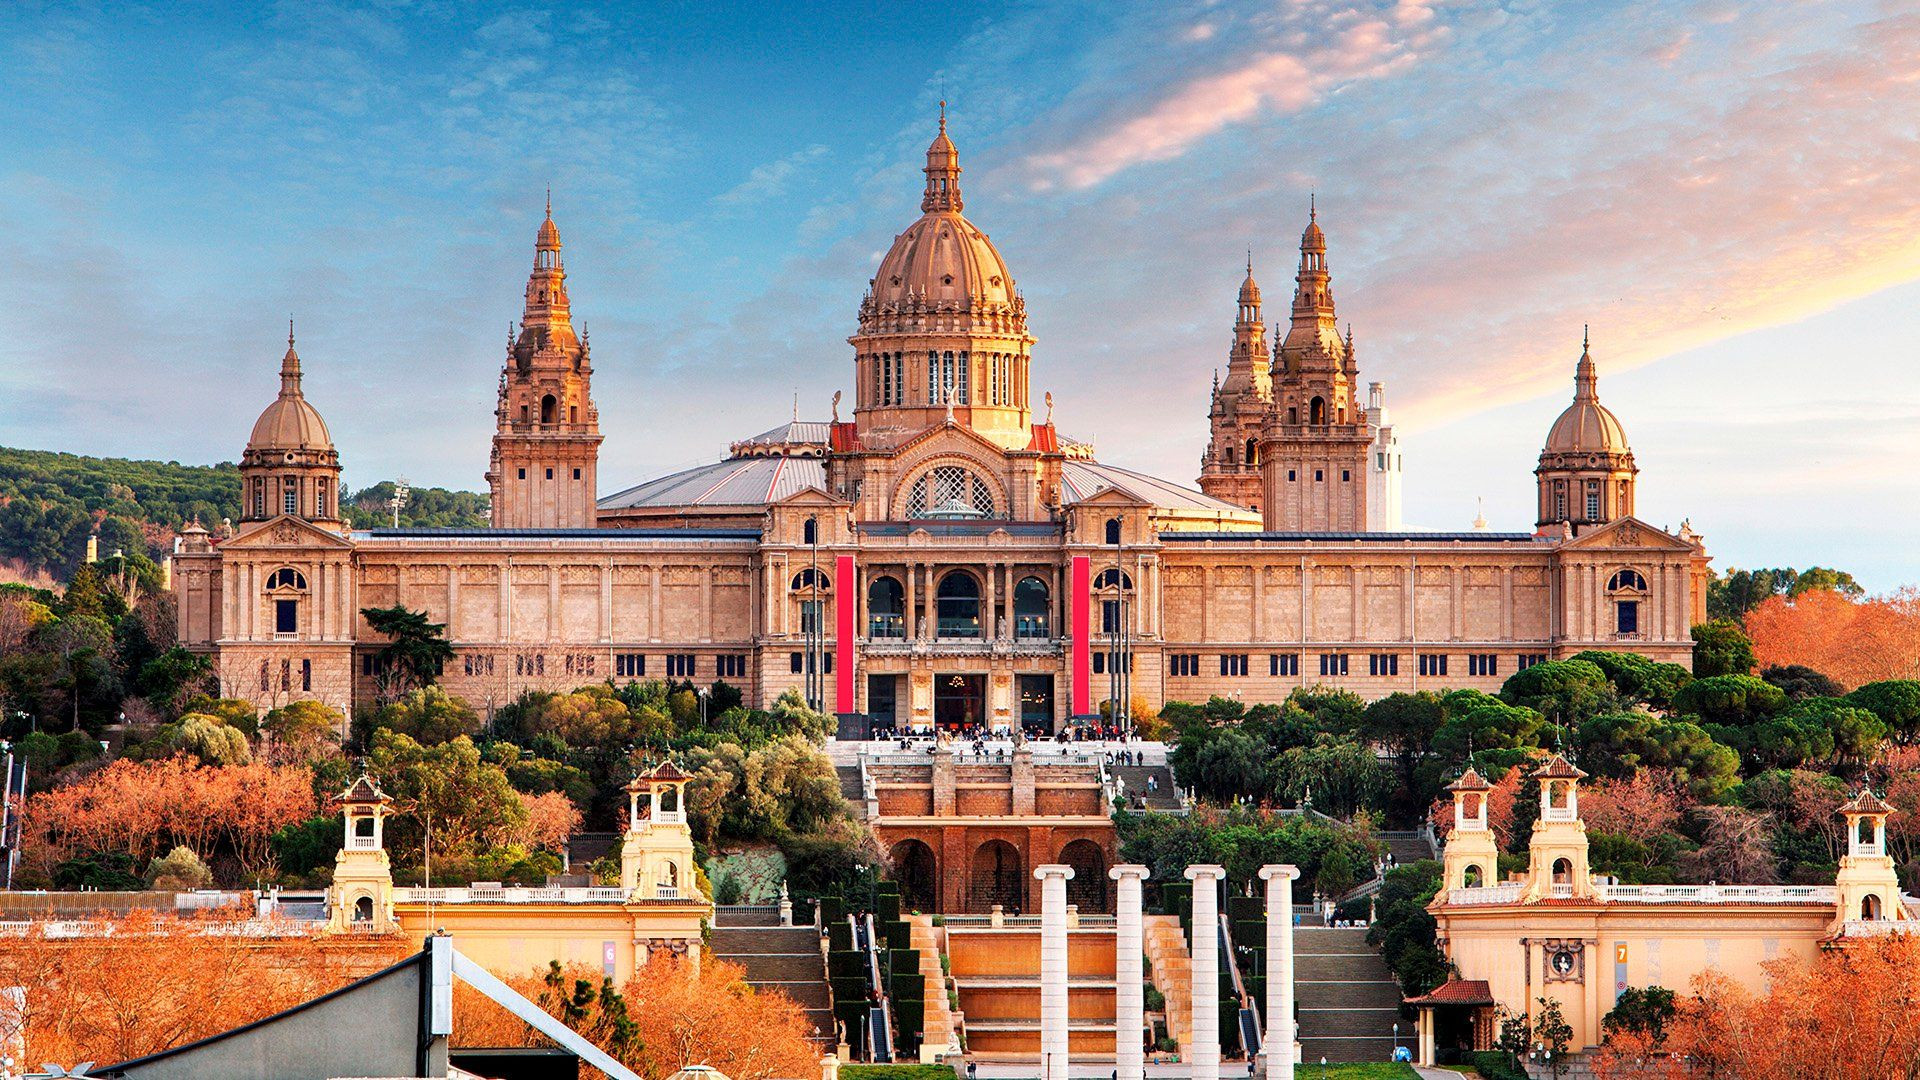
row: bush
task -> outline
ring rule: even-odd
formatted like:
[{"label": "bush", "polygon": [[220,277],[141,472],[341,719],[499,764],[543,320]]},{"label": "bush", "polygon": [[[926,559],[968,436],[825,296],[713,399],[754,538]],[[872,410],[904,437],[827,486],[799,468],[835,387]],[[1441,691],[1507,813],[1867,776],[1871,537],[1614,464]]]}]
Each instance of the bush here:
[{"label": "bush", "polygon": [[715,886],[713,899],[717,905],[732,905],[740,903],[743,891],[743,887],[739,879],[735,874],[729,872],[723,874]]},{"label": "bush", "polygon": [[184,846],[176,846],[167,856],[154,858],[150,863],[145,876],[150,888],[157,891],[185,892],[209,887],[213,882],[213,874],[195,852]]},{"label": "bush", "polygon": [[62,890],[137,891],[145,888],[145,882],[135,874],[135,864],[132,856],[123,852],[96,852],[84,854],[57,864],[53,867],[52,880],[54,887]]}]

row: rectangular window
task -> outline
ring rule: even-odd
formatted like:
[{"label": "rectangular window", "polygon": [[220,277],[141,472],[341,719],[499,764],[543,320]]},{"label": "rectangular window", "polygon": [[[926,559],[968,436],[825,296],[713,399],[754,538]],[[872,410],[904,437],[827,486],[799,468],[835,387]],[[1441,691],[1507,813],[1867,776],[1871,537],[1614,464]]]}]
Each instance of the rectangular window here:
[{"label": "rectangular window", "polygon": [[297,486],[290,478],[283,481],[283,512],[287,514],[296,514],[298,510],[298,495]]},{"label": "rectangular window", "polygon": [[1446,676],[1448,672],[1448,657],[1444,654],[1421,654],[1418,659],[1419,667],[1419,675],[1424,676]]},{"label": "rectangular window", "polygon": [[552,468],[545,468],[545,479],[549,481],[553,480],[553,472]]},{"label": "rectangular window", "polygon": [[517,479],[524,481],[527,477],[525,468],[519,468],[517,471]]},{"label": "rectangular window", "polygon": [[1111,669],[1115,669],[1130,673],[1134,670],[1133,656],[1130,654],[1123,656],[1117,664],[1112,662],[1112,654],[1108,652],[1094,652],[1092,656],[1092,669],[1094,674],[1105,674]]},{"label": "rectangular window", "polygon": [[1498,674],[1498,654],[1469,654],[1468,658],[1469,666],[1469,675],[1476,676],[1493,676]]},{"label": "rectangular window", "polygon": [[572,469],[572,478],[574,481],[578,481],[582,479],[582,471],[578,468]]},{"label": "rectangular window", "polygon": [[813,600],[802,600],[800,604],[800,629],[802,633],[815,633],[820,631],[823,601]]},{"label": "rectangular window", "polygon": [[1170,656],[1171,675],[1179,677],[1188,677],[1197,676],[1199,672],[1199,656],[1195,654],[1174,654]]},{"label": "rectangular window", "polygon": [[1220,675],[1231,677],[1245,677],[1248,670],[1248,656],[1244,654],[1221,654],[1220,659]]},{"label": "rectangular window", "polygon": [[1319,656],[1320,675],[1325,676],[1344,676],[1348,674],[1348,657],[1344,654],[1334,654],[1324,653]]},{"label": "rectangular window", "polygon": [[1101,632],[1107,634],[1116,634],[1120,632],[1121,623],[1120,600],[1102,600]]},{"label": "rectangular window", "polygon": [[310,659],[301,659],[301,691],[310,692],[312,688],[312,672]]},{"label": "rectangular window", "polygon": [[1621,601],[1616,603],[1616,632],[1620,634],[1638,634],[1638,601]]},{"label": "rectangular window", "polygon": [[1324,478],[1323,470],[1317,469],[1314,472],[1314,482],[1322,482]]},{"label": "rectangular window", "polygon": [[1287,475],[1288,482],[1293,482],[1297,481],[1297,474],[1296,470],[1289,469]]},{"label": "rectangular window", "polygon": [[722,678],[744,678],[746,673],[746,657],[742,655],[721,655],[716,658],[716,676]]},{"label": "rectangular window", "polygon": [[1270,676],[1299,676],[1299,656],[1295,654],[1270,654]]},{"label": "rectangular window", "polygon": [[260,661],[259,676],[259,686],[261,691],[265,692],[270,690],[270,685],[269,662],[264,659]]},{"label": "rectangular window", "polygon": [[616,677],[636,678],[645,676],[645,654],[627,653],[615,655]]},{"label": "rectangular window", "polygon": [[1586,516],[1589,521],[1597,521],[1601,518],[1600,503],[1600,492],[1597,483],[1590,482],[1586,496]]},{"label": "rectangular window", "polygon": [[1388,676],[1397,675],[1397,654],[1369,654],[1369,674],[1373,676]]},{"label": "rectangular window", "polygon": [[1350,470],[1343,469],[1341,473],[1342,481],[1345,482],[1350,482]]},{"label": "rectangular window", "polygon": [[1547,658],[1545,654],[1532,654],[1524,653],[1518,655],[1516,669],[1523,671],[1537,664],[1545,662]]},{"label": "rectangular window", "polygon": [[323,518],[327,516],[326,505],[326,480],[317,478],[315,491],[314,514],[315,518]]},{"label": "rectangular window", "polygon": [[280,666],[280,687],[283,692],[291,690],[291,660],[282,660]]},{"label": "rectangular window", "polygon": [[288,599],[275,600],[275,632],[281,634],[291,634],[297,632],[297,601]]}]

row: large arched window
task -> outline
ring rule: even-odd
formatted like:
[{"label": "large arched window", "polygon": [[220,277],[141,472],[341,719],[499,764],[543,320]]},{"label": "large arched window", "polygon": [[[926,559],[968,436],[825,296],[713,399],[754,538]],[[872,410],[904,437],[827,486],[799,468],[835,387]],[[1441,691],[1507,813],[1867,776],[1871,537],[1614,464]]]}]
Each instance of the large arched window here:
[{"label": "large arched window", "polygon": [[825,572],[809,567],[803,569],[792,578],[791,588],[795,591],[810,591],[816,587],[822,592],[831,591],[831,582],[829,577]]},{"label": "large arched window", "polygon": [[1122,524],[1120,519],[1116,517],[1107,519],[1105,526],[1105,543],[1109,545],[1120,545],[1122,538]]},{"label": "large arched window", "polygon": [[997,516],[994,490],[986,479],[961,466],[941,465],[930,470],[915,480],[910,489],[902,511],[906,520],[988,518]]},{"label": "large arched window", "polygon": [[1610,576],[1607,587],[1615,610],[1617,635],[1638,635],[1640,607],[1648,592],[1645,578],[1637,570],[1623,569]]},{"label": "large arched window", "polygon": [[275,634],[291,635],[298,632],[300,595],[307,590],[307,581],[300,572],[290,567],[275,570],[268,578],[266,590],[273,612]]},{"label": "large arched window", "polygon": [[870,581],[868,590],[869,638],[901,639],[905,637],[903,590],[901,583],[891,576],[881,576]]},{"label": "large arched window", "polygon": [[1309,423],[1313,425],[1323,425],[1327,423],[1327,409],[1326,402],[1321,397],[1314,397],[1311,401],[1309,407]]},{"label": "large arched window", "polygon": [[980,582],[971,574],[964,571],[952,571],[942,578],[937,588],[937,634],[943,638],[978,638],[982,636]]},{"label": "large arched window", "polygon": [[540,407],[541,411],[540,421],[542,425],[548,425],[554,422],[557,403],[554,395],[547,395],[542,398]]},{"label": "large arched window", "polygon": [[271,590],[284,588],[304,591],[308,588],[306,580],[300,572],[291,567],[278,569],[268,578],[267,589]]},{"label": "large arched window", "polygon": [[1037,577],[1025,577],[1018,582],[1014,591],[1015,638],[1042,639],[1050,637],[1050,616],[1051,610],[1050,593],[1047,584]]}]

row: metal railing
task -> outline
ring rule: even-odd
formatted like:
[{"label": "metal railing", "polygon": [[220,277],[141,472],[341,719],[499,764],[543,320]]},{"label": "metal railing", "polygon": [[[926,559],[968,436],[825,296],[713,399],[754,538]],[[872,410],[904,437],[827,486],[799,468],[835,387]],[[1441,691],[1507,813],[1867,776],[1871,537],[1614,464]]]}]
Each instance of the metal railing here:
[{"label": "metal railing", "polygon": [[[404,887],[394,889],[395,903],[472,904],[490,903],[496,904],[562,903],[571,904],[602,903],[622,903],[628,898],[625,890],[615,887],[546,888],[542,887],[473,888],[468,887]],[[677,898],[678,889],[670,890],[676,895],[668,897],[668,888],[664,886],[657,888],[663,898]]]}]

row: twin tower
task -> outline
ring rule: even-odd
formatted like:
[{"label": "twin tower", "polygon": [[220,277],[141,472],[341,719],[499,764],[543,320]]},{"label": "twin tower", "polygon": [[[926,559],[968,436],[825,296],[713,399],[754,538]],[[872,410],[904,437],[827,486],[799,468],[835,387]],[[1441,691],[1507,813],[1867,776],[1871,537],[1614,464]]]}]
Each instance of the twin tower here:
[{"label": "twin tower", "polygon": [[[1401,453],[1385,407],[1383,383],[1370,383],[1362,404],[1352,328],[1342,335],[1337,326],[1324,234],[1313,209],[1302,237],[1295,292],[1284,337],[1270,350],[1259,290],[1250,266],[1240,289],[1226,379],[1216,379],[1210,411],[1210,436],[1198,485],[1207,494],[1261,513],[1266,531],[1324,533],[1396,531],[1401,528]],[[1535,470],[1538,489],[1537,527],[1571,534],[1633,514],[1636,467],[1620,421],[1599,402],[1595,366],[1584,344],[1576,369],[1574,400],[1551,427]]]}]

